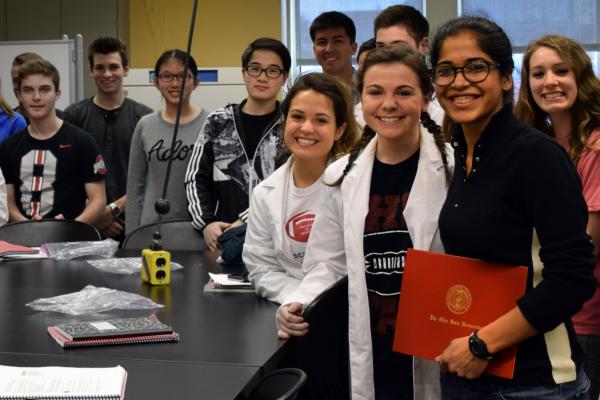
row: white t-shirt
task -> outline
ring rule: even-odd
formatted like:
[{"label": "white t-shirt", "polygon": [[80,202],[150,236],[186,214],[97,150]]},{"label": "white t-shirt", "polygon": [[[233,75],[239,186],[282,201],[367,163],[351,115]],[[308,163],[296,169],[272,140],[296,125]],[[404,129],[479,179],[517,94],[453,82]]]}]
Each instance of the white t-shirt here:
[{"label": "white t-shirt", "polygon": [[283,250],[289,258],[301,265],[304,257],[306,247],[312,226],[316,216],[320,191],[324,189],[324,184],[321,177],[311,185],[309,187],[301,188],[296,187],[293,181],[292,169],[290,167],[287,191],[284,208],[283,219]]}]

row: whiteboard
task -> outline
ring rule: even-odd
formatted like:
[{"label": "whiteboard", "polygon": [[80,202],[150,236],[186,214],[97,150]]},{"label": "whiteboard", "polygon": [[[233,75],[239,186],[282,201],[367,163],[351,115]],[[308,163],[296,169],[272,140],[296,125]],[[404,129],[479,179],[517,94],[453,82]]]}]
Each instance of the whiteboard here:
[{"label": "whiteboard", "polygon": [[58,109],[64,109],[70,104],[83,99],[83,54],[82,35],[77,35],[76,39],[69,39],[65,36],[62,40],[16,41],[0,41],[0,74],[2,95],[8,104],[13,108],[19,103],[13,93],[11,74],[12,63],[15,56],[25,52],[32,52],[36,53],[53,64],[59,72],[60,78],[60,88],[62,93],[56,105]]}]

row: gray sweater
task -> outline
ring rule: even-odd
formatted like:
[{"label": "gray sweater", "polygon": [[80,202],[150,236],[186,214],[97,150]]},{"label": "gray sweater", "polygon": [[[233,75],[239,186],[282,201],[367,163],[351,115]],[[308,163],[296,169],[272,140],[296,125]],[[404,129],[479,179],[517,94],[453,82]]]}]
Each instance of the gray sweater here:
[{"label": "gray sweater", "polygon": [[[127,183],[126,230],[127,235],[139,226],[158,221],[158,215],[154,208],[155,201],[161,197],[162,193],[171,144],[174,125],[165,121],[161,116],[161,112],[157,111],[142,118],[136,126],[131,143]],[[189,159],[198,135],[208,115],[207,110],[203,110],[194,120],[179,126],[168,187],[167,198],[170,204],[170,210],[162,220],[191,219],[187,209],[187,202],[184,184],[184,178]]]}]

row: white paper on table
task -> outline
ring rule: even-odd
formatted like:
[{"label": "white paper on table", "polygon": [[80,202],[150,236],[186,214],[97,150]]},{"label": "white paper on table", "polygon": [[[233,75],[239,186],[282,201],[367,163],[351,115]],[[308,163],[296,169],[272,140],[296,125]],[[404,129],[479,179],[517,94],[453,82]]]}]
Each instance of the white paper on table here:
[{"label": "white paper on table", "polygon": [[231,279],[228,276],[228,274],[220,273],[222,274],[218,274],[210,273],[209,271],[209,275],[212,280],[216,283],[223,285],[236,286],[246,286],[250,284],[248,283],[250,282]]},{"label": "white paper on table", "polygon": [[105,368],[46,367],[24,367],[0,366],[0,392],[3,396],[12,395],[7,398],[16,398],[32,396],[36,399],[40,396],[49,397],[62,396],[66,398],[92,397],[107,398],[123,398],[127,374],[124,368],[120,366]]}]

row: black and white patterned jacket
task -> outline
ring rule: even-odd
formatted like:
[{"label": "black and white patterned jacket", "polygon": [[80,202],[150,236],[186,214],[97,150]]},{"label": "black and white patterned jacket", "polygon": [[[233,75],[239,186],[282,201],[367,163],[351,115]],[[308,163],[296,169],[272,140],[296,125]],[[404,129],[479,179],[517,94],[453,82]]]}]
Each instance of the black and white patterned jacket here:
[{"label": "black and white patterned jacket", "polygon": [[262,134],[260,141],[254,154],[247,154],[245,148],[246,133],[241,122],[240,111],[245,101],[240,104],[229,104],[225,108],[214,111],[208,117],[199,135],[186,172],[185,183],[189,211],[193,220],[192,225],[197,229],[201,230],[208,224],[214,221],[232,222],[239,218],[246,219],[250,196],[254,187],[273,172],[284,162],[285,155],[281,116],[279,115],[270,123]]}]

